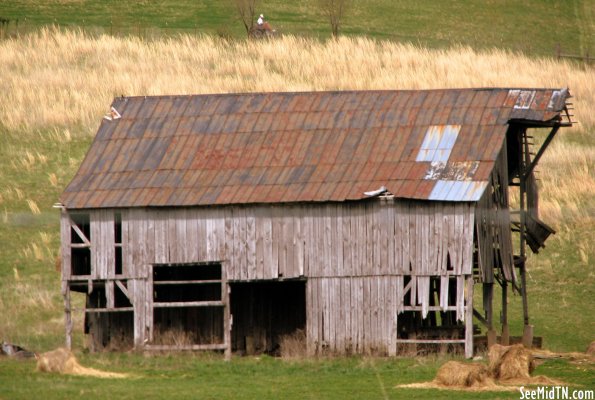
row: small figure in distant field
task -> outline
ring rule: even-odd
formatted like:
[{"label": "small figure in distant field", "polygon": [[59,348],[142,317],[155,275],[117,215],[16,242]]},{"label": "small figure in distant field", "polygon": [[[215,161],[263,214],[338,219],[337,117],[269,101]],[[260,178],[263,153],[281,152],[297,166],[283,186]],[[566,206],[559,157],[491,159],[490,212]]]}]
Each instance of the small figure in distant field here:
[{"label": "small figure in distant field", "polygon": [[255,27],[251,28],[250,37],[255,38],[259,38],[270,37],[275,35],[276,31],[272,29],[269,23],[265,19],[264,15],[260,14]]}]

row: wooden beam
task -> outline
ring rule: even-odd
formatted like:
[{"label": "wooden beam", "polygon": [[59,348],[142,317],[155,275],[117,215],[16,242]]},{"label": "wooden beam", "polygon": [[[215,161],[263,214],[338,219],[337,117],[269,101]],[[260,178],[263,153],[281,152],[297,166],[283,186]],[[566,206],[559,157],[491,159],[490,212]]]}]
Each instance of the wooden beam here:
[{"label": "wooden beam", "polygon": [[225,360],[230,361],[232,353],[231,348],[231,336],[232,322],[230,298],[230,294],[231,290],[230,286],[226,283],[223,284],[224,290],[224,296],[223,301],[225,302],[225,306],[223,311],[224,325],[224,330]]},{"label": "wooden beam", "polygon": [[195,301],[191,302],[153,302],[153,308],[173,308],[194,307],[225,307],[225,303],[222,301]]},{"label": "wooden beam", "polygon": [[127,289],[124,285],[120,280],[116,280],[115,282],[118,287],[127,298],[132,301],[131,297]]},{"label": "wooden beam", "polygon": [[[455,306],[449,306],[445,308],[443,308],[439,306],[429,306],[427,307],[428,311],[456,311],[457,307]],[[402,311],[422,311],[422,307],[421,305],[419,306],[402,306]]]},{"label": "wooden beam", "polygon": [[480,312],[479,312],[475,309],[473,309],[473,316],[474,316],[485,326],[489,328],[488,321],[482,316]]},{"label": "wooden beam", "polygon": [[196,285],[205,284],[220,284],[224,281],[220,280],[173,280],[171,281],[156,281],[152,284],[155,286],[160,285],[173,285],[194,284],[198,284]]},{"label": "wooden beam", "polygon": [[68,350],[71,350],[72,346],[72,331],[73,327],[72,318],[72,314],[70,293],[70,289],[68,285],[67,281],[62,281],[62,289],[64,300],[65,324],[65,345]]},{"label": "wooden beam", "polygon": [[70,226],[72,227],[79,237],[87,246],[88,247],[91,245],[89,240],[85,235],[80,229],[76,223],[69,218]]},{"label": "wooden beam", "polygon": [[82,309],[78,308],[77,309],[73,309],[73,311],[83,311],[86,313],[94,313],[115,312],[129,312],[134,310],[134,308],[132,307],[120,307],[118,308],[86,308]]},{"label": "wooden beam", "polygon": [[400,344],[402,343],[425,344],[433,344],[456,343],[466,343],[466,339],[397,339],[396,343]]},{"label": "wooden beam", "polygon": [[508,303],[507,305],[508,297],[508,283],[504,280],[501,286],[502,288],[502,295],[501,318],[502,331],[501,336],[501,345],[509,345],[509,339],[510,341],[507,313]]},{"label": "wooden beam", "polygon": [[472,274],[466,277],[465,305],[465,358],[473,358],[473,295],[474,283]]},{"label": "wooden beam", "polygon": [[169,350],[184,351],[191,351],[214,350],[227,350],[227,344],[219,344],[183,345],[157,345],[145,344],[143,348],[150,351],[165,351]]},{"label": "wooden beam", "polygon": [[555,125],[550,132],[542,145],[533,159],[528,166],[528,167],[523,173],[523,179],[527,179],[534,169],[547,148],[549,144],[553,139],[560,127],[560,125]]}]

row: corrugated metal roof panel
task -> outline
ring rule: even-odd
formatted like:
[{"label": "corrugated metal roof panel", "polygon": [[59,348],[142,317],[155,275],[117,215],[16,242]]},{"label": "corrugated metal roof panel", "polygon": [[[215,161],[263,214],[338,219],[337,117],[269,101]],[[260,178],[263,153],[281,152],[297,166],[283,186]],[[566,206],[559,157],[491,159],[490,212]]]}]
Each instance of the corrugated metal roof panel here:
[{"label": "corrugated metal roof panel", "polygon": [[566,89],[457,89],[429,91],[375,91],[231,94],[116,98],[112,104],[122,115],[122,119],[102,121],[95,139],[78,172],[60,199],[68,208],[226,204],[250,202],[335,201],[364,198],[363,192],[375,185],[394,188],[396,196],[431,200],[476,201],[484,189],[506,134],[506,123],[512,118],[542,121],[558,118],[569,95]]}]

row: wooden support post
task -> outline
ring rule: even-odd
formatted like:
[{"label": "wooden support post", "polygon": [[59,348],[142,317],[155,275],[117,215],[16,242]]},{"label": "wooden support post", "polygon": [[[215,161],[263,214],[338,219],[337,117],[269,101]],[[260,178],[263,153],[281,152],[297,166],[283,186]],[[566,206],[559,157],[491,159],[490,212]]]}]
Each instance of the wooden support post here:
[{"label": "wooden support post", "polygon": [[501,320],[502,329],[501,338],[501,345],[510,345],[510,340],[509,329],[507,316],[508,294],[508,283],[505,281],[503,281],[502,286],[502,297]]},{"label": "wooden support post", "polygon": [[524,158],[522,163],[523,167],[520,177],[520,254],[521,262],[519,266],[521,277],[521,290],[523,310],[524,329],[523,332],[523,343],[529,343],[528,348],[533,341],[533,330],[529,323],[526,270],[526,241],[525,237],[526,233],[526,193],[527,189],[526,184],[527,179],[531,170],[531,165],[528,140],[526,129],[522,134],[522,142],[523,148],[522,155]]},{"label": "wooden support post", "polygon": [[465,304],[465,358],[473,358],[473,291],[474,283],[472,274],[466,277]]},{"label": "wooden support post", "polygon": [[493,303],[494,283],[483,283],[484,295],[484,305],[486,313],[487,331],[487,343],[488,349],[493,346],[496,342],[497,338],[496,331],[494,330],[493,317]]},{"label": "wooden support post", "polygon": [[229,263],[221,263],[222,289],[222,300],[224,303],[223,317],[224,329],[224,340],[225,348],[224,352],[225,360],[228,361],[231,359],[232,352],[231,337],[231,331],[233,322],[232,320],[230,299],[231,289],[230,285],[227,282],[227,272],[229,268]]},{"label": "wooden support post", "polygon": [[524,326],[522,341],[522,344],[527,348],[532,348],[533,344],[533,325],[528,324]]},{"label": "wooden support post", "polygon": [[65,345],[67,349],[72,350],[72,326],[73,328],[72,319],[72,313],[71,304],[70,289],[68,285],[68,282],[63,280],[62,283],[62,292],[64,299],[65,324]]}]

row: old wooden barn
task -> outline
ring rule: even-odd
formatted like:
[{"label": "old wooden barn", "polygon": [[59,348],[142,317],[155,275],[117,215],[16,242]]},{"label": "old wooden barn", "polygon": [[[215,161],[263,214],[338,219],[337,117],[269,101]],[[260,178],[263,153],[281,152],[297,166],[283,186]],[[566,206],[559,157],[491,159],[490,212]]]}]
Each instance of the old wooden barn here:
[{"label": "old wooden barn", "polygon": [[[79,170],[61,197],[62,289],[65,301],[67,345],[71,344],[72,318],[71,291],[85,293],[85,328],[95,349],[115,344],[143,349],[216,349],[231,352],[275,351],[282,336],[304,330],[308,353],[371,353],[395,355],[403,344],[463,343],[468,357],[473,353],[473,328],[484,325],[493,343],[496,329],[492,309],[495,283],[503,287],[502,339],[507,341],[506,297],[514,288],[524,295],[525,335],[531,337],[525,286],[525,243],[536,252],[553,230],[538,219],[534,167],[559,128],[571,124],[565,89],[461,89],[457,90],[224,94],[181,96],[123,97],[113,101]],[[548,128],[547,138],[541,146],[532,146],[530,128]],[[511,191],[518,192],[520,210],[510,209]],[[484,292],[482,304],[472,302],[476,285]],[[171,332],[183,333],[184,341],[176,340]]]}]

